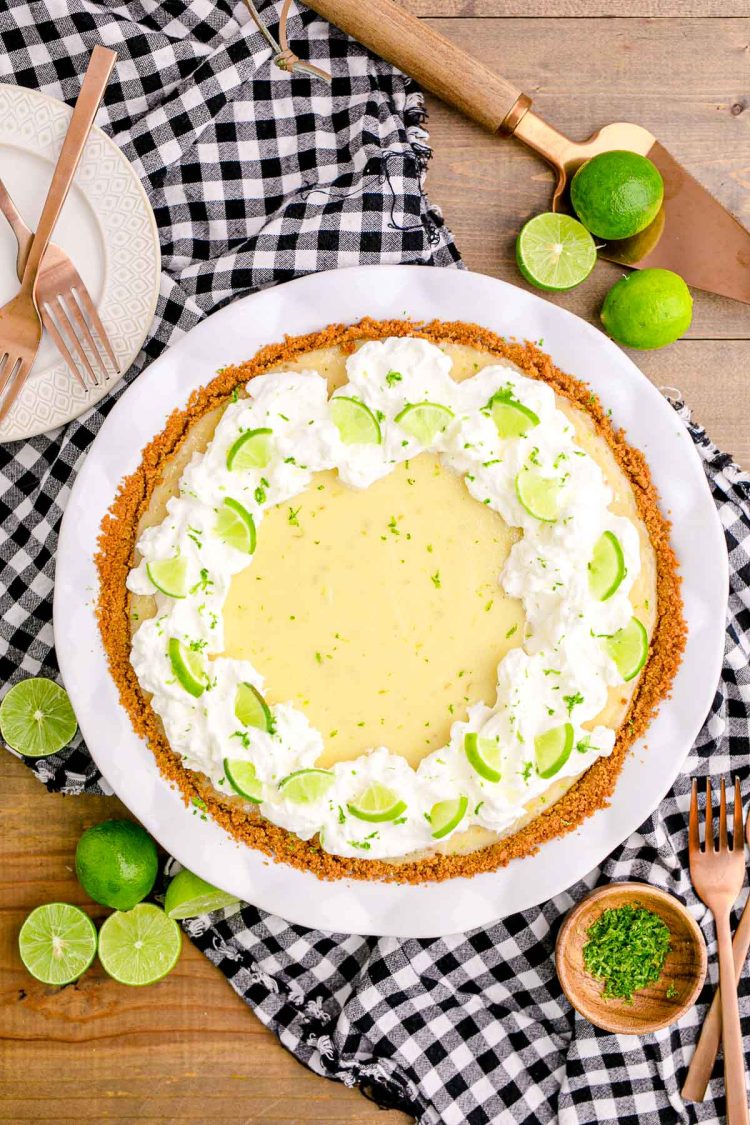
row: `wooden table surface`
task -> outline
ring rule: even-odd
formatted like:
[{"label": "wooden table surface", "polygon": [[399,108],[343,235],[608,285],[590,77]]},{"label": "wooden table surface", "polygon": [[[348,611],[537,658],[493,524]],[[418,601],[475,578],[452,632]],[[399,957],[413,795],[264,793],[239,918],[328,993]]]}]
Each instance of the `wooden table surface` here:
[{"label": "wooden table surface", "polygon": [[[125,812],[114,799],[48,796],[20,763],[0,753],[0,973],[0,1120],[13,1122],[146,1121],[220,1121],[228,1123],[376,1123],[387,1119],[357,1092],[311,1075],[278,1045],[203,956],[187,943],[180,964],[167,980],[145,991],[118,986],[95,967],[79,984],[57,993],[35,983],[23,970],[16,951],[17,932],[25,913],[43,901],[60,900],[89,905],[72,872],[75,843],[86,826]],[[744,0],[527,0],[408,0],[411,10],[526,90],[534,99],[536,110],[563,131],[581,138],[611,120],[634,120],[648,127],[726,204],[750,226],[750,21]],[[552,178],[543,165],[514,142],[499,142],[432,99],[430,130],[435,153],[428,179],[429,194],[442,207],[468,267],[522,285],[513,263],[513,240],[524,218],[547,208]],[[679,387],[717,443],[750,466],[750,430],[747,407],[750,372],[750,308],[696,293],[694,322],[688,338],[663,351],[636,355],[635,360],[654,382]],[[594,322],[603,293],[618,275],[618,268],[602,262],[586,285],[557,301]],[[395,1124],[408,1119],[395,1111],[386,1118]],[[524,19],[510,14],[523,6]]]}]

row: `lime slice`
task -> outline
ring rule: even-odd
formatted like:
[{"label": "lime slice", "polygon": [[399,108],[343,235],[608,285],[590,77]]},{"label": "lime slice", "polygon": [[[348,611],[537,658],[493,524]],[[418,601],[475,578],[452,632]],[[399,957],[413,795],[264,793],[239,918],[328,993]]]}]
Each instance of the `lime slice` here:
[{"label": "lime slice", "polygon": [[533,517],[544,522],[554,522],[558,517],[561,488],[557,479],[545,477],[539,470],[531,466],[524,466],[515,477],[515,489],[518,499],[525,510]]},{"label": "lime slice", "polygon": [[332,419],[338,430],[343,444],[380,444],[382,440],[380,426],[374,414],[361,400],[345,396],[336,396],[330,400],[330,407]]},{"label": "lime slice", "polygon": [[140,986],[154,983],[168,974],[176,965],[181,949],[181,934],[178,925],[160,908],[151,904],[141,903],[128,912],[116,912],[105,919],[99,934],[99,959],[107,974],[122,984]]},{"label": "lime slice", "polygon": [[213,886],[187,869],[183,869],[170,882],[166,893],[164,905],[165,912],[170,919],[181,920],[213,912],[236,904],[240,901],[234,896]]},{"label": "lime slice", "polygon": [[208,684],[208,677],[203,659],[199,652],[195,652],[184,645],[175,637],[169,639],[168,650],[168,655],[175,675],[178,681],[187,692],[196,698],[202,695]]},{"label": "lime slice", "polygon": [[522,228],[516,242],[516,257],[519,270],[526,281],[538,288],[548,291],[563,291],[571,289],[586,279],[595,265],[597,256],[594,239],[581,223],[567,215],[549,212],[537,216],[528,221]]},{"label": "lime slice", "polygon": [[76,906],[62,903],[50,903],[39,906],[30,913],[22,925],[19,935],[19,952],[24,965],[31,975],[44,984],[62,986],[77,980],[92,964],[97,950],[97,936],[95,927],[87,915]]},{"label": "lime slice", "polygon": [[271,459],[272,451],[272,430],[268,428],[260,428],[245,432],[235,441],[228,451],[227,456],[227,466],[228,470],[241,471],[266,467]]},{"label": "lime slice", "polygon": [[143,827],[129,820],[117,819],[103,822],[87,829],[78,841],[75,856],[75,873],[83,888],[94,901],[111,908],[126,911],[131,909],[145,898],[152,890],[158,873],[158,853],[155,843]]},{"label": "lime slice", "polygon": [[60,686],[47,678],[32,678],[21,681],[9,690],[0,705],[0,732],[7,745],[27,757],[43,757],[55,753],[68,744],[76,733],[77,723],[67,692]]},{"label": "lime slice", "polygon": [[649,644],[647,631],[639,619],[633,616],[627,625],[610,636],[606,638],[606,650],[615,663],[624,681],[628,682],[636,677],[646,662]]},{"label": "lime slice", "polygon": [[537,414],[529,408],[511,397],[501,394],[492,398],[490,406],[492,417],[500,437],[506,439],[524,436],[528,431],[538,425],[540,420]]},{"label": "lime slice", "polygon": [[437,435],[445,430],[454,416],[453,411],[444,405],[427,402],[408,405],[395,417],[395,421],[401,426],[403,430],[423,445],[428,446],[433,442]]},{"label": "lime slice", "polygon": [[464,794],[460,797],[439,802],[433,805],[430,814],[430,823],[433,829],[432,836],[436,839],[441,839],[447,836],[455,829],[465,816],[468,805],[468,798]]},{"label": "lime slice", "polygon": [[157,560],[147,563],[146,572],[150,581],[160,592],[170,597],[180,599],[185,597],[188,593],[187,570],[188,566],[187,560],[179,555],[165,560]]},{"label": "lime slice", "polygon": [[245,726],[250,726],[271,733],[273,726],[273,719],[268,705],[254,686],[248,683],[241,683],[237,689],[235,697],[235,717]]},{"label": "lime slice", "polygon": [[255,766],[251,762],[241,759],[224,759],[223,766],[228,782],[235,793],[254,803],[261,803],[263,796],[263,787],[256,775]]},{"label": "lime slice", "polygon": [[497,782],[501,780],[500,764],[501,756],[501,749],[499,743],[496,739],[490,739],[480,738],[475,731],[465,735],[464,747],[468,761],[480,776],[492,782]]},{"label": "lime slice", "polygon": [[617,537],[610,531],[605,531],[600,537],[595,545],[591,560],[588,565],[590,589],[594,597],[601,601],[609,599],[616,591],[625,577],[626,571],[622,547]]},{"label": "lime slice", "polygon": [[323,797],[333,783],[335,775],[329,770],[314,768],[307,768],[298,770],[286,776],[279,784],[279,789],[287,799],[295,803],[304,804],[310,804]]},{"label": "lime slice", "polygon": [[394,791],[375,781],[368,786],[356,801],[347,805],[349,812],[359,819],[369,822],[385,822],[394,820],[400,816],[406,811],[407,805]]},{"label": "lime slice", "polygon": [[551,729],[536,737],[535,742],[535,753],[537,770],[540,777],[546,779],[556,775],[569,758],[574,743],[574,728],[569,722]]},{"label": "lime slice", "polygon": [[224,543],[243,553],[251,554],[255,551],[256,543],[256,527],[252,516],[238,501],[227,497],[224,501],[224,507],[218,511],[215,526],[215,533]]}]

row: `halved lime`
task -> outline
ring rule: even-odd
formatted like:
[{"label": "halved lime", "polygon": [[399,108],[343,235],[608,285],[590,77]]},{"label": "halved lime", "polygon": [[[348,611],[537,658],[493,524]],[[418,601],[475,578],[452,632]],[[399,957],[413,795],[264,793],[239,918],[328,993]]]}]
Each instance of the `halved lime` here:
[{"label": "halved lime", "polygon": [[538,288],[548,291],[563,291],[571,289],[586,279],[595,265],[597,254],[594,239],[582,224],[568,215],[549,212],[533,217],[522,227],[516,242],[516,257],[519,270],[526,281]]},{"label": "halved lime", "polygon": [[97,950],[97,932],[90,918],[76,906],[62,903],[50,903],[39,906],[28,915],[21,928],[18,941],[21,960],[31,975],[44,984],[62,986],[77,980],[92,964]]},{"label": "halved lime", "polygon": [[273,726],[273,719],[269,708],[262,696],[251,683],[242,683],[238,685],[235,697],[235,717],[245,726],[250,726],[270,733]]},{"label": "halved lime", "polygon": [[422,402],[415,404],[409,404],[395,417],[395,421],[411,436],[415,438],[422,445],[429,446],[439,433],[443,432],[448,426],[454,416],[453,411],[444,405],[427,402]]},{"label": "halved lime", "polygon": [[165,896],[164,911],[170,919],[181,920],[213,912],[238,903],[237,897],[215,887],[187,869],[183,869],[170,882]]},{"label": "halved lime", "polygon": [[304,804],[313,803],[324,796],[336,778],[332,771],[316,768],[307,768],[295,771],[281,780],[279,784],[279,789],[287,799],[295,803]]},{"label": "halved lime", "polygon": [[590,590],[595,597],[602,601],[609,599],[616,591],[625,577],[626,571],[623,552],[619,539],[608,529],[600,537],[595,545],[591,560],[588,565]]},{"label": "halved lime", "polygon": [[231,498],[226,498],[222,509],[218,511],[215,526],[215,533],[226,544],[243,553],[251,554],[255,551],[256,543],[256,528],[252,515],[237,501]]},{"label": "halved lime", "polygon": [[272,430],[268,428],[258,428],[246,432],[240,435],[227,452],[227,466],[228,470],[245,471],[252,469],[266,467],[271,459],[273,445],[272,440]]},{"label": "halved lime", "polygon": [[528,431],[538,425],[540,420],[536,413],[510,396],[500,394],[492,398],[490,406],[492,417],[500,437],[506,439],[524,436]]},{"label": "halved lime", "polygon": [[231,787],[237,794],[254,803],[261,803],[263,796],[263,785],[257,777],[254,764],[246,760],[240,759],[224,759],[223,764],[224,772]]},{"label": "halved lime", "polygon": [[433,805],[430,814],[430,823],[433,829],[432,834],[433,838],[440,839],[448,835],[455,829],[465,816],[468,805],[468,798],[464,795],[454,799],[444,800]]},{"label": "halved lime", "polygon": [[120,983],[137,987],[154,983],[168,974],[176,965],[181,949],[181,935],[179,927],[161,908],[151,904],[141,903],[128,912],[117,911],[105,919],[99,934],[99,959],[106,973]]},{"label": "halved lime", "polygon": [[537,769],[539,776],[546,779],[556,775],[569,758],[574,743],[574,730],[572,724],[566,723],[549,730],[537,736],[535,740],[535,753]]},{"label": "halved lime", "polygon": [[209,680],[204,661],[200,653],[192,650],[173,637],[168,642],[168,655],[175,675],[178,681],[187,692],[196,698],[202,695],[208,685]]},{"label": "halved lime", "polygon": [[149,579],[160,592],[170,597],[178,599],[184,598],[188,592],[187,571],[188,567],[187,560],[178,554],[172,558],[163,560],[155,560],[146,564],[146,572]]},{"label": "halved lime", "polygon": [[346,444],[380,444],[382,439],[380,426],[376,417],[365,403],[359,399],[347,396],[337,395],[330,400],[331,417],[339,432],[342,442]]},{"label": "halved lime", "polygon": [[377,782],[372,782],[360,795],[357,800],[347,804],[349,812],[354,816],[362,820],[370,822],[385,822],[394,820],[400,816],[406,811],[407,805],[393,790]]},{"label": "halved lime", "polygon": [[68,744],[76,733],[77,723],[67,692],[59,685],[48,679],[40,677],[22,680],[9,690],[0,705],[0,733],[9,747],[28,757],[43,757],[55,753]]},{"label": "halved lime", "polygon": [[527,465],[522,468],[515,477],[515,490],[519,501],[523,507],[531,516],[544,522],[553,522],[558,518],[561,488],[558,479],[545,477],[537,468]]},{"label": "halved lime", "polygon": [[615,663],[624,681],[629,683],[640,671],[646,662],[649,644],[647,631],[639,619],[633,616],[627,625],[610,636],[606,638],[605,644],[608,653]]},{"label": "halved lime", "polygon": [[480,738],[476,732],[470,732],[465,735],[464,747],[468,761],[480,776],[492,782],[497,782],[501,780],[500,764],[501,758],[501,750],[499,742],[495,739]]}]

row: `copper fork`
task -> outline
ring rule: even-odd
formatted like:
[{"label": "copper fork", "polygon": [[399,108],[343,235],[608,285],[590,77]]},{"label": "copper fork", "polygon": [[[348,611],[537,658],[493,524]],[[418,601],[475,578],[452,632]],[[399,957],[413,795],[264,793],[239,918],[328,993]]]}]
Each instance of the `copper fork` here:
[{"label": "copper fork", "polygon": [[743,816],[739,779],[735,781],[735,793],[732,848],[728,843],[726,787],[721,779],[718,848],[715,844],[711,784],[706,780],[705,845],[700,849],[697,781],[693,780],[689,825],[689,861],[691,878],[696,892],[714,916],[718,944],[725,1083],[728,1125],[748,1125],[748,1111],[744,1060],[730,925],[730,912],[742,888],[745,872]]}]

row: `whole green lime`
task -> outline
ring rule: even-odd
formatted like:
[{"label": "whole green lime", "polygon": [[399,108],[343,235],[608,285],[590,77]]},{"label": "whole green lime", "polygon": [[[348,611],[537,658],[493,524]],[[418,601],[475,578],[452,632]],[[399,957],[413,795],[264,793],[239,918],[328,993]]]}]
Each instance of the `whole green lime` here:
[{"label": "whole green lime", "polygon": [[656,268],[648,268],[634,272],[618,281],[606,295],[600,316],[607,333],[620,344],[642,350],[659,348],[675,341],[689,329],[692,318],[692,297],[684,280],[672,271]]},{"label": "whole green lime", "polygon": [[158,868],[158,857],[155,842],[141,826],[127,820],[110,820],[87,829],[78,842],[75,859],[76,874],[85,891],[95,902],[122,911],[129,911],[149,894],[154,884]]},{"label": "whole green lime", "polygon": [[616,150],[597,155],[580,167],[574,175],[570,189],[571,203],[582,224],[593,234],[601,238],[618,240],[630,237],[645,229],[654,220],[660,209],[663,199],[664,186],[661,174],[649,159],[633,152]]}]

